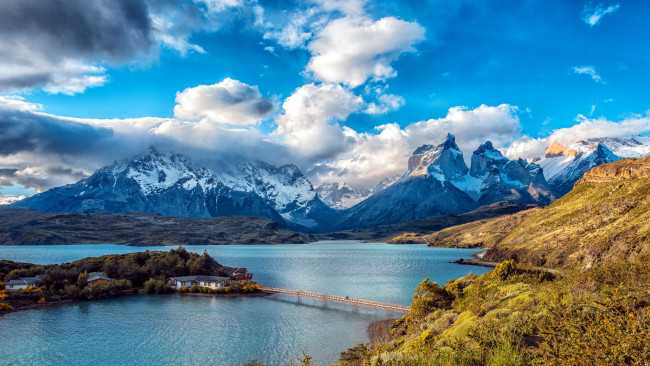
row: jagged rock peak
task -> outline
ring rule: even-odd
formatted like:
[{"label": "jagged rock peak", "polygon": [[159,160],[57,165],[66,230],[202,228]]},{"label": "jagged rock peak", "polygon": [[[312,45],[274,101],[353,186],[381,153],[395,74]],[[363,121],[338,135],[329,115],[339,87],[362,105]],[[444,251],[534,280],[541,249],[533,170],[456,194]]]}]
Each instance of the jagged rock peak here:
[{"label": "jagged rock peak", "polygon": [[490,141],[487,141],[481,145],[472,153],[470,175],[476,177],[484,175],[493,167],[501,168],[504,164],[508,162],[508,159],[504,157],[500,151],[494,148]]},{"label": "jagged rock peak", "polygon": [[459,150],[455,140],[455,135],[448,133],[446,139],[442,144],[443,148],[448,149],[454,149]]},{"label": "jagged rock peak", "polygon": [[563,156],[570,156],[575,158],[579,153],[575,150],[570,148],[557,142],[553,142],[552,144],[545,149],[545,153],[544,158],[551,158]]},{"label": "jagged rock peak", "polygon": [[434,147],[431,145],[424,145],[415,150],[413,156],[410,157],[408,163],[408,170],[405,177],[425,176],[429,175],[440,181],[461,179],[467,173],[468,169],[464,161],[462,152],[456,144],[454,134],[448,134],[446,140],[442,143]]}]

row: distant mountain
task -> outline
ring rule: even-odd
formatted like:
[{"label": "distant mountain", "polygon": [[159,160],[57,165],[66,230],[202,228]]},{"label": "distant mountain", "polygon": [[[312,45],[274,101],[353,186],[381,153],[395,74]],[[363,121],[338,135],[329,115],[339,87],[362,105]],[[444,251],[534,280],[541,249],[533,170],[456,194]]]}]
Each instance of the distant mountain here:
[{"label": "distant mountain", "polygon": [[364,188],[363,187],[359,188],[352,187],[344,182],[336,182],[334,183],[326,183],[316,188],[316,192],[321,201],[330,207],[339,210],[347,209],[359,203],[369,197],[374,192],[370,189]]},{"label": "distant mountain", "polygon": [[337,223],[340,228],[368,227],[409,221],[431,216],[454,215],[468,212],[480,206],[502,201],[507,201],[523,204],[536,204],[547,205],[555,199],[555,195],[545,180],[541,169],[538,165],[520,160],[512,161],[506,158],[488,142],[480,146],[473,154],[471,169],[466,166],[462,152],[455,143],[455,136],[449,134],[444,142],[436,146],[424,145],[416,149],[408,161],[408,170],[398,181],[355,206],[343,212]]},{"label": "distant mountain", "polygon": [[637,158],[650,155],[650,137],[637,136],[624,138],[600,138],[577,141],[567,146],[554,142],[546,149],[544,157],[537,162],[543,169],[546,180],[560,196],[569,192],[577,181],[589,170],[599,165],[615,161],[624,158]]},{"label": "distant mountain", "polygon": [[310,228],[315,228],[323,230],[323,226],[336,212],[321,201],[308,178],[301,172],[299,168],[292,164],[283,165],[279,167],[260,161],[245,163],[234,169],[215,171],[217,178],[232,190],[253,193],[262,198],[268,205],[272,207],[288,222]]},{"label": "distant mountain", "polygon": [[146,153],[137,156],[132,159],[118,162],[110,166],[99,169],[93,175],[74,184],[54,188],[12,204],[12,206],[20,206],[48,212],[105,211],[112,213],[119,213],[131,211],[144,211],[169,216],[193,218],[204,218],[234,215],[266,217],[280,223],[285,223],[283,217],[261,197],[253,193],[235,190],[225,185],[208,169],[195,167],[191,161],[182,155],[162,152],[152,149]]}]

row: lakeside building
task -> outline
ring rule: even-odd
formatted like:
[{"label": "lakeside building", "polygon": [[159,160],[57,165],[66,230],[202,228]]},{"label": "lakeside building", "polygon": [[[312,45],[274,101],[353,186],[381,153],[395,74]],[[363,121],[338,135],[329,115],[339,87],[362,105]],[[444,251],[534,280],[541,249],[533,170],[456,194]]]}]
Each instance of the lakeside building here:
[{"label": "lakeside building", "polygon": [[92,286],[97,283],[104,282],[110,282],[113,280],[107,276],[102,272],[90,272],[89,274],[88,272],[87,286]]},{"label": "lakeside building", "polygon": [[248,272],[246,268],[240,267],[229,267],[225,266],[227,267],[223,267],[229,277],[233,280],[239,282],[248,282],[252,281],[253,275],[253,274]]},{"label": "lakeside building", "polygon": [[204,276],[206,275],[193,275],[195,276],[190,276],[172,277],[168,279],[168,283],[172,288],[177,290],[183,287],[188,288],[196,284],[199,287],[205,287],[214,289],[227,287],[231,281],[231,277]]},{"label": "lakeside building", "polygon": [[42,276],[40,275],[33,277],[25,277],[17,279],[12,280],[6,283],[5,284],[5,288],[11,290],[19,290],[30,287],[36,287],[40,286],[43,282]]}]

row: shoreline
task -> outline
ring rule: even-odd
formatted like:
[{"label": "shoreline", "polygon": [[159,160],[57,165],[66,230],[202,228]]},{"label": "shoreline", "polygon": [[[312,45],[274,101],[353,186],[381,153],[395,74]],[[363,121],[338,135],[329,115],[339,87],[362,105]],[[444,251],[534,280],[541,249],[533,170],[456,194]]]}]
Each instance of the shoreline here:
[{"label": "shoreline", "polygon": [[85,300],[79,299],[68,299],[49,302],[42,304],[32,304],[15,308],[11,311],[6,311],[0,312],[0,317],[21,311],[32,310],[67,305],[71,305],[81,303],[89,303],[99,301],[110,300],[123,297],[134,296],[182,296],[205,297],[262,297],[269,296],[269,294],[262,292],[258,292],[243,294],[239,294],[235,293],[231,294],[220,294],[212,293],[214,294],[198,293],[182,293],[174,292],[176,293],[162,294],[129,293],[125,293],[115,297],[98,299]]},{"label": "shoreline", "polygon": [[375,347],[381,344],[388,343],[396,338],[391,333],[390,326],[398,319],[386,319],[382,320],[376,321],[370,324],[367,329],[367,333],[370,338],[371,347]]}]

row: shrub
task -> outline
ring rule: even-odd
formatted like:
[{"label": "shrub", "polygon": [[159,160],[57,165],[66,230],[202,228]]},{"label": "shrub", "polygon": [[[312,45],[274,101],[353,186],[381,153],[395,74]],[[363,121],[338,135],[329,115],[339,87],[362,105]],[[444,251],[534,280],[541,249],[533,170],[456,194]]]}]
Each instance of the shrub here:
[{"label": "shrub", "polygon": [[189,292],[193,293],[197,293],[200,292],[200,288],[195,284],[190,287]]},{"label": "shrub", "polygon": [[4,284],[1,280],[0,283],[0,290],[4,290]]},{"label": "shrub", "polygon": [[6,303],[1,303],[0,301],[0,311],[12,311],[15,309],[12,306]]},{"label": "shrub", "polygon": [[44,304],[46,301],[44,297],[41,297],[37,302],[37,304]]},{"label": "shrub", "polygon": [[493,271],[493,277],[502,280],[506,280],[511,275],[516,273],[517,267],[514,259],[510,259],[496,266]]},{"label": "shrub", "polygon": [[410,312],[407,316],[407,323],[409,322],[418,321],[434,310],[439,309],[450,309],[454,298],[452,294],[447,291],[444,287],[440,287],[437,283],[433,282],[434,283],[429,282],[429,278],[425,278],[416,288],[413,297],[413,301]]},{"label": "shrub", "polygon": [[144,283],[144,289],[145,293],[150,294],[160,294],[172,292],[172,288],[164,280],[151,278]]},{"label": "shrub", "polygon": [[81,289],[76,285],[68,285],[64,287],[65,294],[69,297],[73,299],[79,299],[81,296]]}]

